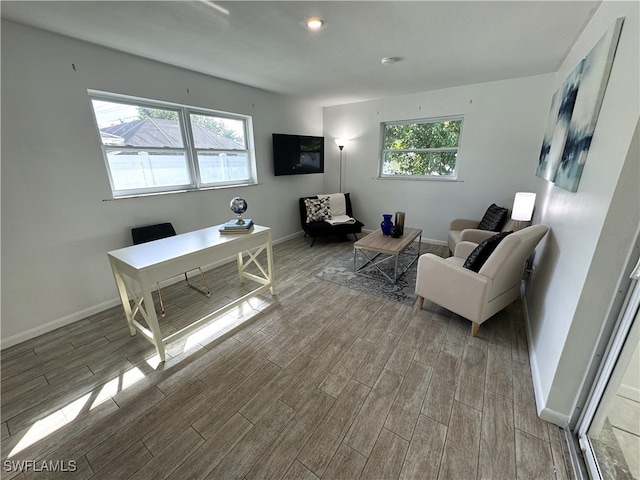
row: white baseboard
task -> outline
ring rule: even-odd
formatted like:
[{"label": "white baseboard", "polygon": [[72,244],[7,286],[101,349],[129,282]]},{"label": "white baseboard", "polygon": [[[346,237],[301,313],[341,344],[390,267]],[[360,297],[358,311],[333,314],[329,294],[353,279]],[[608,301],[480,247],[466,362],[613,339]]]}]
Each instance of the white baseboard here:
[{"label": "white baseboard", "polygon": [[[119,305],[120,300],[118,296],[96,305],[73,313],[11,336],[0,340],[0,349],[5,349],[56,329],[65,326]],[[236,257],[234,256],[201,267],[204,272],[230,262],[235,261]],[[304,233],[300,231],[273,241],[273,245],[279,244]],[[178,276],[167,280],[160,282],[161,287],[165,287],[173,284],[182,281],[182,277]]]},{"label": "white baseboard", "polygon": [[536,410],[539,417],[543,420],[554,424],[563,428],[567,426],[570,419],[568,415],[555,411],[546,407],[547,402],[547,398],[543,391],[541,379],[535,350],[531,341],[533,337],[531,330],[530,319],[523,286],[521,291],[521,295],[529,355],[529,359],[533,383],[534,395],[536,406]]},{"label": "white baseboard", "polygon": [[560,413],[547,408],[543,408],[542,411],[539,411],[538,414],[541,419],[545,421],[556,425],[562,428],[566,428],[568,424],[569,420],[569,416],[565,414]]},{"label": "white baseboard", "polygon": [[87,317],[91,316],[118,305],[120,302],[117,297],[112,299],[91,307],[73,313],[39,326],[33,328],[1,340],[1,350],[31,339],[59,328],[81,320]]}]

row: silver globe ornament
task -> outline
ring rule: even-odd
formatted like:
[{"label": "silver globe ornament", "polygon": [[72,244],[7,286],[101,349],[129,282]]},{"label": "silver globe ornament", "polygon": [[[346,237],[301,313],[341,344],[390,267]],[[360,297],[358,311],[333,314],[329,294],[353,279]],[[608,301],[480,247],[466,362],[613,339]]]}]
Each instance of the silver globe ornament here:
[{"label": "silver globe ornament", "polygon": [[236,224],[244,226],[245,222],[242,218],[242,214],[244,214],[248,207],[247,201],[240,197],[234,197],[230,203],[230,210],[237,215],[237,219]]}]

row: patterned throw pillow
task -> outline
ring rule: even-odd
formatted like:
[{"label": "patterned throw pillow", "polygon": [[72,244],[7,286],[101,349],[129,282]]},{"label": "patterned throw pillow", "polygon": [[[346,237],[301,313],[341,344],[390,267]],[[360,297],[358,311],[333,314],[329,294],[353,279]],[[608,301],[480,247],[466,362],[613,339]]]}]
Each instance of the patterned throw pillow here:
[{"label": "patterned throw pillow", "polygon": [[463,266],[463,267],[471,270],[475,272],[478,272],[502,240],[508,235],[514,232],[511,231],[506,232],[502,232],[487,239],[480,243],[471,253],[467,258]]},{"label": "patterned throw pillow", "polygon": [[495,231],[500,231],[504,223],[507,219],[508,209],[492,204],[487,210],[484,215],[477,228],[482,230]]},{"label": "patterned throw pillow", "polygon": [[331,218],[330,205],[330,201],[328,197],[324,197],[326,198],[304,199],[305,203],[307,215],[306,223],[309,223],[319,221],[323,221]]}]

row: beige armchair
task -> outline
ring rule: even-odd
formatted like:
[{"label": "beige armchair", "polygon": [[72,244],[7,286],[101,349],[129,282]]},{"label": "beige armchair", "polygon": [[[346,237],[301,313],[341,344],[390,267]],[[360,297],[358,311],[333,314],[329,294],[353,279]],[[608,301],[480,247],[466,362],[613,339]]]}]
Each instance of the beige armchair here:
[{"label": "beige armchair", "polygon": [[483,230],[477,229],[481,220],[462,218],[454,219],[450,224],[448,238],[448,246],[450,253],[455,252],[455,248],[457,244],[463,241],[473,242],[478,244],[496,234],[502,232],[515,230],[516,222],[510,219],[510,211],[508,217],[499,231]]},{"label": "beige armchair", "polygon": [[478,245],[464,240],[456,246],[453,256],[445,259],[432,254],[425,254],[419,257],[415,290],[421,309],[425,298],[473,322],[471,335],[476,337],[480,324],[507,306],[519,297],[522,277],[526,261],[549,228],[543,225],[533,225],[506,236],[497,246],[477,272],[464,267],[465,260]]}]

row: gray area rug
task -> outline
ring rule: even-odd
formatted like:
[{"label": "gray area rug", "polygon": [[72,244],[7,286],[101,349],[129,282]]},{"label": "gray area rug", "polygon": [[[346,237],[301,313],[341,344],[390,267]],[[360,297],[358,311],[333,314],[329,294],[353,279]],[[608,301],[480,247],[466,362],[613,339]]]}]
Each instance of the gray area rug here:
[{"label": "gray area rug", "polygon": [[[415,286],[417,261],[393,284],[375,269],[369,269],[364,272],[367,276],[360,275],[353,273],[354,263],[354,254],[350,252],[330,262],[316,276],[321,279],[353,289],[396,301],[406,305],[413,305],[416,299]],[[433,253],[442,257],[447,257],[447,247],[423,243],[420,250],[420,254]],[[393,268],[395,260],[392,256],[379,267],[393,279]],[[398,270],[402,271],[412,259],[407,255],[401,255],[398,264]],[[364,258],[358,254],[358,265],[362,265]]]}]

